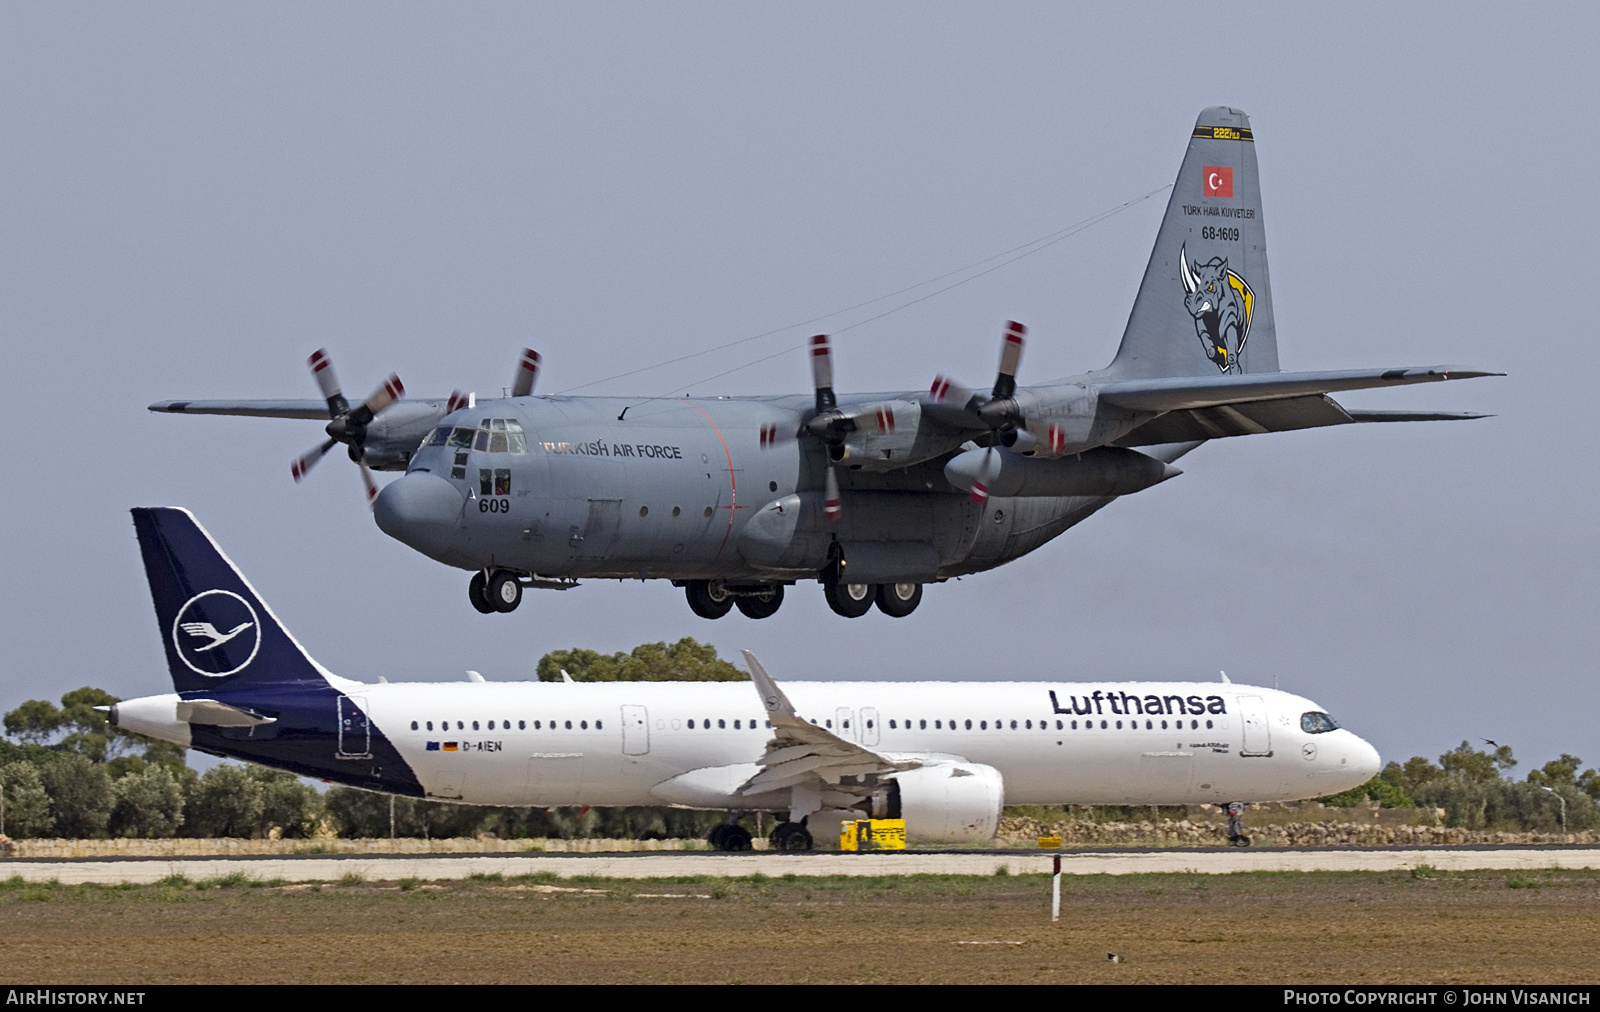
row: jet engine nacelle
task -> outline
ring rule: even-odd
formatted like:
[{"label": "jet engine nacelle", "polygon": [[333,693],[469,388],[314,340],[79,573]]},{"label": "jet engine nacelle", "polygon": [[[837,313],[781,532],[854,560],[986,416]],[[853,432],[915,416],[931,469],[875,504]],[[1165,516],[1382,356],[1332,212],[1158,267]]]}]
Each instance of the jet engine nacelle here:
[{"label": "jet engine nacelle", "polygon": [[989,495],[1000,497],[1120,496],[1140,491],[1182,473],[1180,469],[1135,450],[1115,447],[1099,447],[1073,456],[1051,459],[1026,457],[998,448],[969,450],[951,459],[945,467],[945,477],[958,488],[969,489],[983,476]]},{"label": "jet engine nacelle", "polygon": [[905,819],[907,838],[930,842],[986,841],[992,838],[997,831],[1004,800],[1003,778],[998,770],[986,765],[963,762],[943,762],[895,774],[887,788],[873,797],[873,815],[879,817],[897,817]]}]

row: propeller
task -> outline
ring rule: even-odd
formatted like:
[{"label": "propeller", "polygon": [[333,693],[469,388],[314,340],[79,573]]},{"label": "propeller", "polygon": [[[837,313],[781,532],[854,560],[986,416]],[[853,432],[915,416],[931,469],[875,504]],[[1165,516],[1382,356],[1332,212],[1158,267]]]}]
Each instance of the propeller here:
[{"label": "propeller", "polygon": [[839,486],[835,465],[844,455],[843,445],[851,434],[858,431],[872,431],[882,434],[895,432],[896,420],[892,405],[872,405],[851,411],[839,409],[834,391],[830,341],[827,335],[815,335],[810,342],[810,356],[815,394],[815,413],[796,429],[779,423],[764,423],[760,430],[760,447],[766,450],[804,434],[816,439],[828,449],[828,459],[824,495],[824,518],[832,523],[838,521],[842,514]]},{"label": "propeller", "polygon": [[360,466],[370,508],[377,496],[376,484],[364,459],[363,446],[369,425],[374,417],[403,395],[404,388],[397,375],[391,374],[365,401],[353,408],[343,395],[331,360],[325,349],[318,349],[308,360],[314,377],[328,405],[330,421],[325,428],[328,439],[300,456],[291,464],[291,473],[296,482],[303,480],[310,470],[339,442],[347,445],[349,458]]},{"label": "propeller", "polygon": [[964,428],[1014,432],[1022,425],[1021,408],[1015,399],[1016,379],[1027,328],[1016,321],[1008,321],[1003,341],[997,378],[990,396],[986,399],[945,375],[936,375],[924,405],[937,417]]}]

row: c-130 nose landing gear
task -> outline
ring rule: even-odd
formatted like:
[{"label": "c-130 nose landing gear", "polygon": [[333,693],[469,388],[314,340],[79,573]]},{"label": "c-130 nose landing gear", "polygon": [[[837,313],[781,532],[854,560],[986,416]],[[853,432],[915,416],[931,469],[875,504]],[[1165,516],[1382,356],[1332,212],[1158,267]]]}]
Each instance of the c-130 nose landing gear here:
[{"label": "c-130 nose landing gear", "polygon": [[485,614],[500,612],[508,613],[517,609],[522,597],[522,586],[517,575],[509,570],[482,570],[475,574],[469,583],[469,599],[476,610]]}]

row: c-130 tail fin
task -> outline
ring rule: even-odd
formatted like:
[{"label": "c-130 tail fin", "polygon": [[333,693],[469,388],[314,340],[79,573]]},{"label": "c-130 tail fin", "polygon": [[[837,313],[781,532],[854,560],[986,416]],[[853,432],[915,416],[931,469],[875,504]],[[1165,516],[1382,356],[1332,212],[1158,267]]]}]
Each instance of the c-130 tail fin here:
[{"label": "c-130 tail fin", "polygon": [[1117,354],[1109,370],[1117,379],[1132,379],[1274,372],[1279,369],[1254,137],[1247,117],[1241,110],[1220,106],[1207,108],[1199,115]]}]

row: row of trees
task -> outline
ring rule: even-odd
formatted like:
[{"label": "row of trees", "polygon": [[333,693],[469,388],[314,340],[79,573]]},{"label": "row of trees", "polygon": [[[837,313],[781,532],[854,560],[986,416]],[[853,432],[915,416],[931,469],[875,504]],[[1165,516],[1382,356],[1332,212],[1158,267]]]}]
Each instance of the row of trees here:
[{"label": "row of trees", "polygon": [[[3,716],[8,741],[0,742],[0,833],[14,837],[310,836],[330,832],[349,837],[446,837],[491,834],[501,837],[701,837],[723,816],[664,808],[512,809],[455,805],[384,796],[335,786],[322,795],[290,774],[254,766],[218,765],[201,776],[187,766],[183,749],[110,727],[103,709],[118,700],[101,690],[87,687],[64,694],[59,705],[31,699]],[[1489,743],[1495,751],[1479,751],[1465,741],[1433,762],[1421,757],[1391,764],[1364,786],[1321,800],[1341,807],[1372,801],[1388,808],[1443,808],[1448,825],[1477,829],[1555,831],[1563,826],[1580,830],[1600,825],[1600,773],[1567,753],[1518,781],[1508,776],[1517,763],[1509,747]],[[563,670],[579,681],[744,680],[746,674],[717,656],[715,648],[686,637],[674,644],[656,643],[609,655],[579,648],[546,653],[537,667],[540,680],[559,681]]]},{"label": "row of trees", "polygon": [[1567,753],[1531,772],[1519,783],[1509,773],[1518,764],[1510,747],[1487,742],[1494,751],[1480,751],[1464,740],[1458,747],[1441,755],[1437,764],[1417,755],[1403,763],[1390,762],[1375,779],[1353,790],[1321,800],[1328,804],[1349,806],[1370,800],[1388,808],[1442,808],[1447,825],[1472,829],[1549,832],[1564,829],[1590,829],[1600,824],[1600,771],[1583,768],[1583,759]]}]

